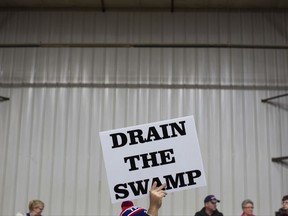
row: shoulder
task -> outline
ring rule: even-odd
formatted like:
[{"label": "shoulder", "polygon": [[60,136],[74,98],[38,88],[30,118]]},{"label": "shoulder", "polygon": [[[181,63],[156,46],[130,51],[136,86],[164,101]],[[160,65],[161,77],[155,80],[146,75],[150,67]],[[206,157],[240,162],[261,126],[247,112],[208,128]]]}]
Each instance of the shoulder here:
[{"label": "shoulder", "polygon": [[195,213],[195,216],[201,216],[205,215],[205,211],[204,213],[203,209]]},{"label": "shoulder", "polygon": [[[218,211],[219,210],[216,210],[215,215],[216,216],[223,216],[223,213]],[[214,215],[214,214],[213,213],[213,215]]]},{"label": "shoulder", "polygon": [[276,212],[276,215],[279,216],[277,215],[282,216],[288,216],[288,211],[286,209],[280,208],[278,212]]}]

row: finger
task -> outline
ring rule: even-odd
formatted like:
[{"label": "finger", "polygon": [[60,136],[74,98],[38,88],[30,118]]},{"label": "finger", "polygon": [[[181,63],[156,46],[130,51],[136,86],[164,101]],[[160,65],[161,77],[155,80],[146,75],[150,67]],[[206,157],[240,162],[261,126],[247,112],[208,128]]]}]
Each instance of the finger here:
[{"label": "finger", "polygon": [[157,182],[155,180],[152,185],[151,190],[153,190],[157,189]]},{"label": "finger", "polygon": [[166,185],[166,183],[164,183],[159,187],[157,189],[158,191],[161,190],[165,189]]},{"label": "finger", "polygon": [[166,192],[162,190],[163,191],[158,192],[162,195],[167,195],[167,192]]}]

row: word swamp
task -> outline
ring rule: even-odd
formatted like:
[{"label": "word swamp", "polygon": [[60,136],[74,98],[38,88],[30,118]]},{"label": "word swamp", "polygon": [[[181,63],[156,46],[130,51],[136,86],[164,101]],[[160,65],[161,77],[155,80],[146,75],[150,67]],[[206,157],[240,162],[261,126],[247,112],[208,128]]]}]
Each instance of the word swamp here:
[{"label": "word swamp", "polygon": [[[121,184],[117,184],[114,188],[116,201],[118,199],[125,199],[131,195],[129,191],[135,196],[144,195],[142,194],[147,194],[152,183],[156,181],[158,185],[161,185],[162,183],[158,177],[151,179],[137,180],[139,181],[125,183]],[[170,175],[163,176],[163,178],[166,184],[167,185],[166,190],[172,190],[170,189],[180,188],[188,186],[195,185],[196,183],[195,179],[201,176],[201,171],[199,170],[193,170],[191,171],[176,173],[176,176]],[[131,190],[128,189],[130,188]]]}]

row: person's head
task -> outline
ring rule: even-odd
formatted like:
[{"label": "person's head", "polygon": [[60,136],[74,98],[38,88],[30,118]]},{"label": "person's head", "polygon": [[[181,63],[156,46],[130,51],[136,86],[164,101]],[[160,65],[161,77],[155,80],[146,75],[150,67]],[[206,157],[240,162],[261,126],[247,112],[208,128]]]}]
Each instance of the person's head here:
[{"label": "person's head", "polygon": [[249,199],[245,199],[242,203],[242,209],[245,216],[248,216],[253,215],[253,210],[254,206],[253,201]]},{"label": "person's head", "polygon": [[45,206],[44,203],[40,200],[31,200],[29,203],[28,207],[30,212],[33,216],[40,216],[42,212],[43,211]]},{"label": "person's head", "polygon": [[288,195],[284,195],[286,196],[283,196],[282,201],[283,209],[284,209],[288,210]]},{"label": "person's head", "polygon": [[121,207],[122,211],[126,210],[126,209],[131,207],[135,205],[134,204],[132,201],[128,200],[127,201],[123,201],[121,205]]},{"label": "person's head", "polygon": [[217,208],[217,202],[220,202],[220,200],[219,200],[213,195],[209,195],[205,197],[204,202],[204,206],[206,211],[209,212],[214,212]]}]

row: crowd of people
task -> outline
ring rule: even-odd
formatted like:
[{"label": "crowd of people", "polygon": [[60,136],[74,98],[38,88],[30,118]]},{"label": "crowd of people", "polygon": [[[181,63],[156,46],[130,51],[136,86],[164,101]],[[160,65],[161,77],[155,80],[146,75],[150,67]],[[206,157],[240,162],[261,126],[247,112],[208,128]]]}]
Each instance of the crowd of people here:
[{"label": "crowd of people", "polygon": [[[166,196],[166,194],[164,191],[165,185],[160,185],[162,186],[158,187],[154,183],[150,191],[150,203],[148,211],[140,207],[136,207],[132,201],[124,201],[121,206],[122,210],[119,216],[158,216],[158,211],[162,204],[162,198]],[[213,195],[207,195],[204,200],[204,206],[201,210],[196,212],[194,216],[224,216],[217,208],[217,204],[221,201]],[[255,216],[253,213],[254,205],[253,201],[249,199],[245,199],[241,204],[242,210],[242,214],[239,216]],[[282,206],[276,213],[275,211],[275,216],[288,216],[288,195],[285,195],[282,199]]]},{"label": "crowd of people", "polygon": [[[162,184],[161,186],[157,186],[157,182],[154,182],[149,192],[149,207],[147,211],[145,208],[135,206],[133,202],[128,200],[129,201],[123,201],[121,205],[121,211],[120,216],[158,216],[158,212],[162,205],[162,200],[167,194],[165,191],[166,184]],[[195,213],[195,216],[224,216],[217,208],[217,204],[221,201],[213,195],[207,195],[204,200],[204,204],[203,208],[199,211]],[[29,211],[25,216],[41,216],[44,209],[44,203],[40,200],[31,200],[28,205]],[[253,201],[249,199],[245,199],[241,204],[242,212],[241,216],[255,216],[253,213],[254,205]],[[282,206],[276,213],[275,211],[275,216],[288,216],[288,195],[284,195],[282,199]]]}]

